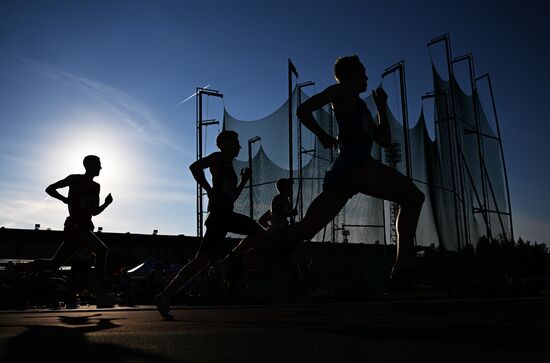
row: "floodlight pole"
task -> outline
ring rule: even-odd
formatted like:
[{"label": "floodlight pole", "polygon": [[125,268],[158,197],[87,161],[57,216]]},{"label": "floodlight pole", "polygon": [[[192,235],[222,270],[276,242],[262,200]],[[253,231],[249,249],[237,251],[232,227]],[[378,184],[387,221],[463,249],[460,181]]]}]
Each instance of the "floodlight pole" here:
[{"label": "floodlight pole", "polygon": [[249,208],[250,218],[254,219],[254,214],[253,210],[254,206],[253,201],[253,178],[252,155],[252,147],[254,143],[262,139],[260,138],[262,137],[257,136],[248,140],[248,167],[250,172],[249,189]]},{"label": "floodlight pole", "polygon": [[489,89],[496,126],[499,146],[504,175],[507,196],[508,208],[508,213],[510,228],[510,241],[514,242],[514,232],[513,227],[511,203],[507,171],[504,156],[501,134],[500,129],[499,122],[497,114],[492,85],[490,75],[487,73],[475,79],[476,84],[482,79],[486,78],[488,83]]},{"label": "floodlight pole", "polygon": [[[335,137],[334,132],[334,125],[333,127],[334,119],[333,110],[331,106],[329,106],[330,113],[329,132],[331,137]],[[336,217],[332,219],[331,226],[331,240],[334,244],[336,241]],[[332,164],[334,160],[334,148],[330,147],[330,163]],[[385,219],[384,221],[384,226],[385,224]],[[385,232],[384,234],[384,239],[385,237]]]},{"label": "floodlight pole", "polygon": [[[451,190],[453,197],[455,213],[454,212],[455,222],[455,227],[458,235],[460,230],[459,201],[459,196],[457,190],[456,181],[454,175],[454,170],[457,166],[457,162],[455,160],[455,156],[453,152],[453,148],[451,135],[451,131],[450,127],[447,127],[449,142],[449,151],[451,159],[451,164],[453,171],[453,177],[451,178],[452,184],[452,190]],[[447,99],[448,96],[446,92],[431,92],[422,96],[422,101],[433,98],[436,102],[438,97],[442,96],[444,100],[446,118],[442,119],[436,118],[434,127],[436,134],[436,140],[441,136],[437,136],[439,127],[439,123],[445,121],[449,122],[450,118],[449,109],[449,103]]]},{"label": "floodlight pole", "polygon": [[[298,131],[297,129],[298,137],[298,180],[299,208],[299,212],[300,220],[304,219],[303,218],[303,170],[302,172],[303,164],[303,157],[302,134],[302,122],[298,117]],[[307,82],[299,83],[297,86],[297,106],[299,107],[302,101],[301,98],[301,89],[310,86],[315,86],[315,82],[309,81]]]},{"label": "floodlight pole", "polygon": [[[215,120],[203,120],[202,109],[202,99],[203,95],[223,98],[223,94],[216,90],[208,89],[197,87],[195,95],[196,95],[196,160],[202,159],[203,155],[202,148],[203,150],[203,137],[202,128],[215,124],[219,124],[219,122]],[[204,213],[203,204],[203,197],[205,194],[202,187],[197,182],[196,189],[196,193],[197,197],[196,201],[197,219],[197,236],[201,238],[203,237],[203,217]]]},{"label": "floodlight pole", "polygon": [[[395,72],[399,72],[400,88],[403,136],[403,140],[405,155],[405,164],[406,174],[409,179],[412,179],[412,175],[410,149],[409,135],[408,116],[405,75],[405,67],[404,60],[402,60],[389,67],[382,73],[381,78],[383,79],[387,76]],[[386,159],[392,167],[396,168],[397,164],[401,159],[401,149],[399,144],[392,143],[392,146],[386,149]],[[398,206],[394,203],[390,203],[390,240],[395,243],[397,243],[397,234],[396,225],[398,210]],[[386,229],[384,227],[384,234],[386,233]],[[416,235],[414,241],[416,246]]]},{"label": "floodlight pole", "polygon": [[[293,185],[293,146],[292,148],[293,140],[293,131],[292,133],[293,125],[293,119],[292,96],[292,78],[293,74],[298,79],[298,74],[296,68],[289,57],[288,59],[288,112],[289,134],[289,176],[290,184]],[[290,191],[290,200],[293,201],[293,186]],[[294,217],[290,217],[290,223],[293,224],[294,222]]]},{"label": "floodlight pole", "polygon": [[[477,108],[476,96],[477,92],[475,81],[473,58],[472,54],[468,54],[452,59],[452,64],[467,60],[469,69],[469,77],[472,94],[472,98],[475,123],[475,131],[467,130],[469,131],[464,130],[465,134],[471,133],[475,133],[477,137],[477,142],[479,157],[480,176],[481,176],[482,199],[483,205],[480,205],[479,212],[482,214],[486,224],[485,232],[488,238],[492,238],[491,227],[491,222],[488,213],[488,197],[484,167],[485,164],[484,159],[485,159],[483,143],[481,132],[479,116],[479,112]],[[475,189],[475,185],[471,186]]]},{"label": "floodlight pole", "polygon": [[409,178],[412,178],[412,167],[410,151],[409,126],[408,119],[408,111],[406,89],[405,67],[404,60],[402,60],[397,63],[393,65],[386,69],[384,73],[382,73],[382,79],[388,75],[396,71],[400,72],[399,73],[400,85],[401,103],[401,107],[403,124],[403,136],[405,151],[406,174]]},{"label": "floodlight pole", "polygon": [[[457,244],[459,249],[465,245],[470,243],[470,240],[468,219],[465,206],[465,186],[463,164],[460,159],[459,150],[461,146],[458,127],[455,98],[453,87],[454,74],[452,64],[452,58],[449,34],[445,34],[430,41],[427,45],[429,47],[435,44],[443,41],[445,45],[445,53],[447,64],[447,68],[449,79],[450,105],[450,112],[448,120],[452,122],[453,131],[454,135],[450,142],[455,144],[453,154],[457,161],[457,170],[453,170],[453,178],[457,177],[459,186],[458,193],[460,203],[459,204],[462,214],[462,223],[461,228],[457,230]],[[455,173],[459,174],[455,177]]]}]

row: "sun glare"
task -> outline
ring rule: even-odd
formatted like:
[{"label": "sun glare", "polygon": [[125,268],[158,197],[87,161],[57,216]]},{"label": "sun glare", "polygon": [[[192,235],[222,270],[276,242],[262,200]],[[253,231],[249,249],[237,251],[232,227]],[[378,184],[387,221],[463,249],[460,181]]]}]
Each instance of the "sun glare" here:
[{"label": "sun glare", "polygon": [[101,161],[102,169],[99,176],[93,179],[101,184],[101,196],[102,200],[109,192],[114,194],[120,191],[124,191],[127,187],[128,181],[134,179],[135,172],[134,165],[134,156],[129,149],[128,145],[125,141],[124,135],[118,135],[111,131],[107,132],[94,129],[93,130],[84,128],[77,131],[73,131],[69,140],[56,145],[48,156],[50,168],[53,176],[61,179],[71,174],[83,174],[85,171],[82,162],[86,155],[95,155],[99,157]]}]

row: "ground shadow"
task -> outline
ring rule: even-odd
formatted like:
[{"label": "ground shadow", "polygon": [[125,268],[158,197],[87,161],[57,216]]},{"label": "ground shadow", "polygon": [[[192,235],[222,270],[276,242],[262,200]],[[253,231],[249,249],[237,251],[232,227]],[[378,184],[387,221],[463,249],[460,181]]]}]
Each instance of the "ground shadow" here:
[{"label": "ground shadow", "polygon": [[20,334],[6,340],[0,356],[0,362],[43,362],[72,363],[76,361],[80,363],[108,361],[113,361],[119,363],[129,362],[174,363],[175,360],[141,350],[129,348],[121,345],[104,343],[95,343],[88,340],[85,334],[117,328],[121,326],[112,322],[113,319],[105,319],[100,317],[101,313],[95,315],[80,317],[60,316],[58,321],[68,326],[23,325],[28,329]]}]

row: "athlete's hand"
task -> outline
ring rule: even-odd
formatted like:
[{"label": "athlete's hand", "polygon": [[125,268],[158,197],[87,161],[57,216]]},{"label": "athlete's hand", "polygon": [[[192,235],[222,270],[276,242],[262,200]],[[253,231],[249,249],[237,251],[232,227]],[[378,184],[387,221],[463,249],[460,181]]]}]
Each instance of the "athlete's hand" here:
[{"label": "athlete's hand", "polygon": [[105,199],[105,204],[108,205],[112,203],[113,202],[113,198],[110,192]]},{"label": "athlete's hand", "polygon": [[378,110],[378,111],[385,110],[386,108],[387,99],[388,97],[385,91],[380,87],[372,91],[373,98],[375,103]]},{"label": "athlete's hand", "polygon": [[244,168],[242,169],[241,170],[241,177],[242,181],[246,181],[250,180],[251,176],[251,170],[248,168]]},{"label": "athlete's hand", "polygon": [[335,148],[338,146],[338,142],[337,139],[325,133],[325,134],[319,137],[319,141],[320,141],[324,148]]}]

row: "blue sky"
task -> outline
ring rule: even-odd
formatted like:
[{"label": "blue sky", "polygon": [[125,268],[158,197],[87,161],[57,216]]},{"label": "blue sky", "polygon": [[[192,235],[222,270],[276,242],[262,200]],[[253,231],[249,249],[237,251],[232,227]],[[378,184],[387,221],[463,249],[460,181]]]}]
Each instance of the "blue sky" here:
[{"label": "blue sky", "polygon": [[493,81],[509,176],[516,234],[530,240],[549,241],[550,172],[544,167],[550,129],[545,104],[549,98],[550,73],[545,65],[550,54],[546,4],[542,1],[519,2],[478,1],[394,1],[390,3],[369,1],[309,2],[286,1],[254,2],[209,1],[203,4],[173,1],[2,1],[0,11],[0,226],[31,229],[38,222],[45,228],[61,229],[67,209],[44,193],[45,186],[71,173],[82,172],[81,159],[88,152],[100,155],[104,168],[97,180],[102,186],[102,198],[111,191],[116,202],[94,221],[106,231],[148,233],[155,229],[164,234],[195,234],[195,185],[187,167],[195,158],[194,99],[175,107],[195,91],[195,87],[208,85],[225,93],[223,102],[210,101],[211,117],[219,117],[223,104],[233,116],[244,120],[261,118],[276,110],[286,98],[286,58],[292,58],[300,73],[300,81],[315,80],[317,92],[332,83],[332,64],[339,55],[358,54],[367,66],[371,87],[379,84],[381,71],[403,58],[406,63],[410,121],[414,123],[420,111],[420,97],[431,89],[430,56],[425,43],[438,36],[450,32],[454,56],[473,52],[477,74],[490,73]]}]

